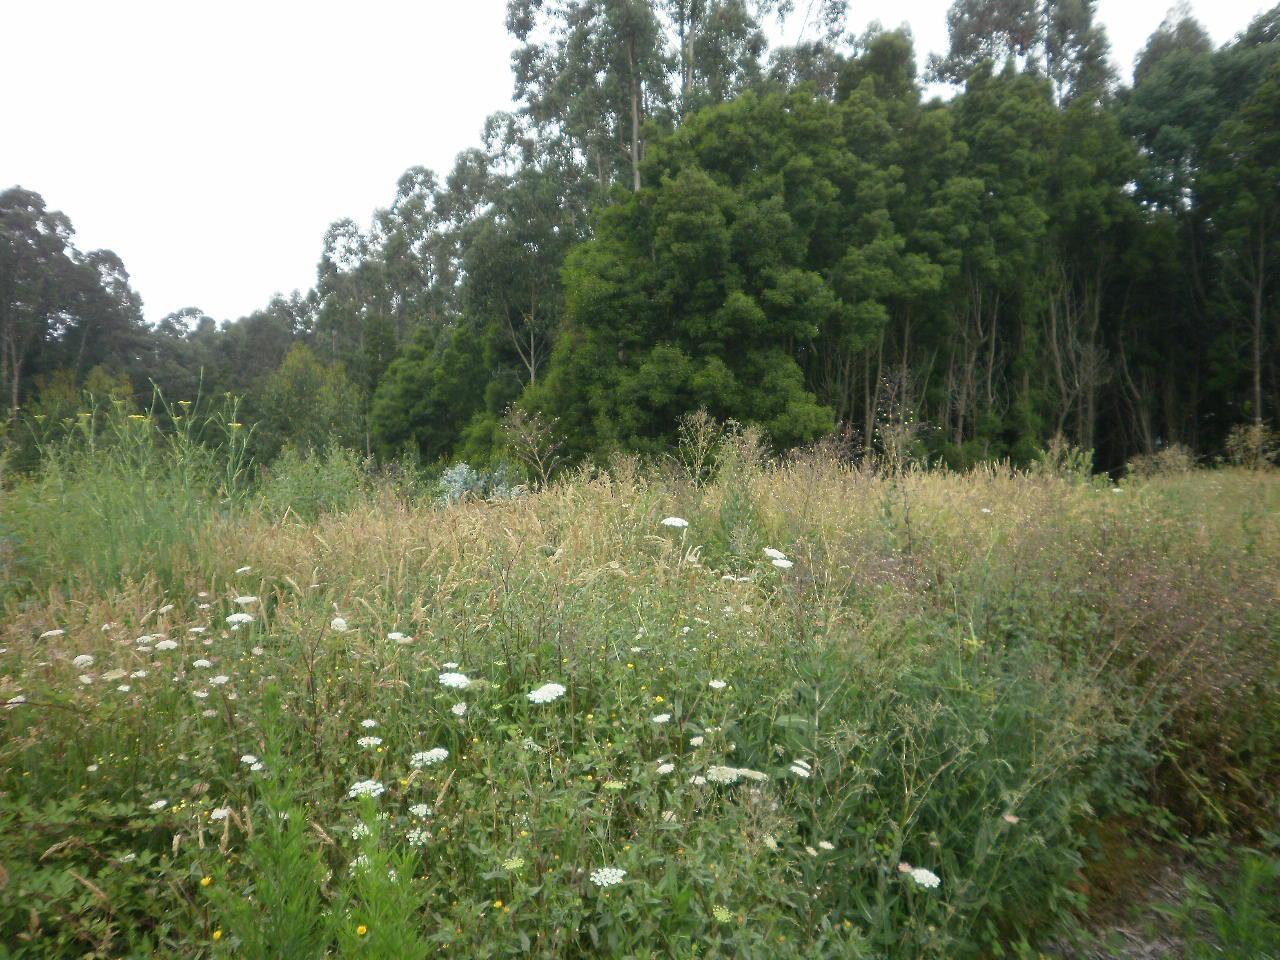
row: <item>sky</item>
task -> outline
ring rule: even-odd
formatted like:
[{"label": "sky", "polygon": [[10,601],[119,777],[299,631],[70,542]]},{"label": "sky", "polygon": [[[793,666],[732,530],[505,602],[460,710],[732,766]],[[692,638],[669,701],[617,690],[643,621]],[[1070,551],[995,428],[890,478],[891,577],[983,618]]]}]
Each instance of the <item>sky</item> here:
[{"label": "sky", "polygon": [[[375,208],[391,203],[399,174],[414,164],[447,173],[457,152],[478,144],[486,115],[512,107],[510,61],[514,40],[504,31],[505,0],[251,0],[200,4],[162,0],[9,0],[0,16],[0,88],[6,91],[4,131],[0,136],[0,190],[16,184],[35,191],[72,219],[79,249],[110,248],[123,259],[151,323],[185,306],[197,306],[219,320],[235,319],[265,305],[273,294],[311,287],[327,225],[346,216],[366,227]],[[860,33],[870,21],[911,25],[919,59],[946,46],[945,14],[950,0],[852,0],[850,26]],[[1134,56],[1167,13],[1170,0],[1098,0],[1121,74],[1128,79]],[[1274,0],[1192,0],[1192,12],[1221,45]],[[804,25],[805,0],[797,0],[798,13],[780,32],[791,43]]]}]

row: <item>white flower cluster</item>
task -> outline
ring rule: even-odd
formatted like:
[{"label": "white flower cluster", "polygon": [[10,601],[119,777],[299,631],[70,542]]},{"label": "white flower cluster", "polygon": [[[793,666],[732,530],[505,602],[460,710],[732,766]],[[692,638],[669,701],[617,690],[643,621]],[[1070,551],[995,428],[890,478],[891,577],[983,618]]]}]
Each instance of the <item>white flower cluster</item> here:
[{"label": "white flower cluster", "polygon": [[552,702],[560,698],[566,693],[566,688],[560,684],[554,683],[548,683],[530,692],[527,697],[530,701],[536,704],[543,704]]},{"label": "white flower cluster", "polygon": [[603,867],[592,871],[589,876],[590,880],[598,886],[604,888],[620,884],[626,876],[626,871],[621,869],[608,867]]},{"label": "white flower cluster", "polygon": [[348,795],[351,798],[355,798],[367,796],[376,798],[382,795],[385,791],[384,785],[378,781],[369,779],[356,782],[349,790]]},{"label": "white flower cluster", "polygon": [[773,548],[765,548],[763,552],[766,558],[770,559],[772,565],[780,569],[788,569],[793,566],[793,562],[782,552]]},{"label": "white flower cluster", "polygon": [[930,889],[937,888],[940,884],[940,878],[930,870],[923,868],[915,868],[910,871],[910,875],[913,880],[922,887]]},{"label": "white flower cluster", "polygon": [[449,751],[444,748],[438,747],[430,750],[417,752],[412,755],[410,759],[410,765],[417,770],[443,761],[449,757]]},{"label": "white flower cluster", "polygon": [[382,738],[375,736],[366,736],[358,738],[357,743],[360,747],[369,748],[380,746],[383,743]]},{"label": "white flower cluster", "polygon": [[669,516],[660,521],[661,525],[671,528],[683,529],[689,526],[688,521],[680,517],[674,516]]},{"label": "white flower cluster", "polygon": [[226,619],[226,623],[235,626],[255,622],[255,617],[250,614],[243,612],[239,612],[229,615]]},{"label": "white flower cluster", "polygon": [[422,827],[414,827],[409,830],[406,835],[406,839],[410,846],[419,847],[426,845],[430,837],[430,833]]},{"label": "white flower cluster", "polygon": [[795,775],[802,778],[809,778],[812,772],[809,763],[801,759],[797,759],[792,761],[790,768],[790,772]]},{"label": "white flower cluster", "polygon": [[455,672],[446,672],[440,674],[438,679],[443,686],[455,689],[465,689],[469,687],[472,681],[464,674]]}]

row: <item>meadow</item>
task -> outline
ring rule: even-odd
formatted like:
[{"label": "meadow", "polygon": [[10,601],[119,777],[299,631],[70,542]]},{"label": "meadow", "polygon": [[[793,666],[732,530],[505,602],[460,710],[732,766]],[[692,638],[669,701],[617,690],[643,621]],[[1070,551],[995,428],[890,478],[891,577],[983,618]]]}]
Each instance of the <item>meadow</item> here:
[{"label": "meadow", "polygon": [[604,957],[893,958],[1088,956],[1092,918],[1143,899],[1154,849],[1224,851],[1167,911],[1169,929],[1186,920],[1185,956],[1273,957],[1280,769],[1280,475],[1232,468],[1171,471],[1115,482],[1050,457],[1027,471],[994,464],[963,473],[851,461],[829,445],[774,459],[749,432],[693,435],[666,461],[617,458],[531,492],[508,484],[470,496],[405,471],[368,472],[351,454],[289,455],[255,478],[236,424],[220,421],[223,443],[138,416],[72,431],[29,476],[7,476],[0,496],[0,957]]}]

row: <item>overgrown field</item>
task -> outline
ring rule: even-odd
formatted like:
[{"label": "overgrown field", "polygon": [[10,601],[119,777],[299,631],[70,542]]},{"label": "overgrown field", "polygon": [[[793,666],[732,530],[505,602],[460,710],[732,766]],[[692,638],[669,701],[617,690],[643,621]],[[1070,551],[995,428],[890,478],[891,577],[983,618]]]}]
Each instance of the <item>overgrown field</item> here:
[{"label": "overgrown field", "polygon": [[0,631],[0,957],[886,957],[1032,956],[1097,894],[1111,834],[1226,834],[1262,850],[1275,823],[1280,755],[1280,477],[1220,469],[1115,484],[1059,471],[991,468],[965,474],[853,467],[819,450],[771,464],[741,437],[700,459],[647,468],[623,459],[526,496],[438,505],[405,480],[366,479],[343,457],[296,460],[250,490],[232,463],[192,461],[191,450],[80,452],[0,492],[4,613]]}]

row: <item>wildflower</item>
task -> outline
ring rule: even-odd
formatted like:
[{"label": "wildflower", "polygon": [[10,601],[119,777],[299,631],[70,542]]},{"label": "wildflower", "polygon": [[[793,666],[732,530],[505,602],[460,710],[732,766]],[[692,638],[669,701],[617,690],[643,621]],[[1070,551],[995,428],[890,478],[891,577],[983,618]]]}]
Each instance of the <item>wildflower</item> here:
[{"label": "wildflower", "polygon": [[352,838],[358,840],[370,835],[371,829],[366,823],[357,823],[352,829],[351,834]]},{"label": "wildflower", "polygon": [[130,677],[134,679],[142,679],[147,677],[148,673],[146,670],[140,669],[129,674]]},{"label": "wildflower", "polygon": [[425,845],[430,838],[430,833],[426,830],[420,827],[413,827],[406,834],[406,839],[410,846],[420,847]]},{"label": "wildflower", "polygon": [[101,632],[109,632],[114,629],[118,628],[119,624],[113,622],[109,622],[103,624],[101,628]]},{"label": "wildflower", "polygon": [[250,572],[253,567],[245,565],[238,568],[235,571],[236,574],[242,574]]},{"label": "wildflower", "polygon": [[367,748],[376,747],[382,744],[382,738],[375,736],[366,736],[358,739],[357,744],[362,747]]},{"label": "wildflower", "polygon": [[348,871],[353,874],[361,872],[368,868],[369,864],[369,859],[367,855],[363,854],[359,854],[349,862]]},{"label": "wildflower", "polygon": [[265,649],[260,646],[256,646],[251,649],[251,653],[255,656],[261,656],[265,653]]},{"label": "wildflower", "polygon": [[99,768],[99,764],[95,763],[91,764],[86,768],[87,772],[92,773],[97,772]]},{"label": "wildflower", "polygon": [[366,935],[368,931],[368,927],[363,924],[357,926],[356,931],[357,936],[362,937]]},{"label": "wildflower", "polygon": [[792,761],[790,768],[790,772],[802,778],[809,778],[811,775],[811,765],[802,759],[797,759]]},{"label": "wildflower", "polygon": [[123,855],[119,858],[120,862],[125,863],[132,862],[137,859],[137,852],[130,852]]},{"label": "wildflower", "polygon": [[708,682],[709,687],[714,690],[719,690],[723,689],[728,685],[724,680],[714,679]]},{"label": "wildflower", "polygon": [[698,747],[702,745],[704,741],[704,736],[696,736],[689,739],[690,746],[694,747]]},{"label": "wildflower", "polygon": [[1020,818],[1012,813],[1006,813],[1002,815],[1002,819],[1007,823],[1012,824],[1016,824],[1020,822]]},{"label": "wildflower", "polygon": [[349,790],[348,795],[351,799],[364,796],[379,797],[385,792],[385,787],[378,781],[369,779],[356,782]]},{"label": "wildflower", "polygon": [[675,764],[668,762],[658,764],[657,771],[658,775],[664,775],[672,773],[675,768]]},{"label": "wildflower", "polygon": [[713,916],[718,922],[725,923],[729,922],[732,918],[731,912],[725,907],[721,905],[717,905],[712,910]]},{"label": "wildflower", "polygon": [[469,687],[472,682],[465,674],[453,672],[446,672],[439,675],[439,681],[443,686],[455,689],[465,689]]},{"label": "wildflower", "polygon": [[372,719],[366,719],[361,721],[361,727],[368,729],[373,729],[378,725],[376,720]]},{"label": "wildflower", "polygon": [[199,690],[193,691],[193,696],[199,699],[206,699],[209,695],[209,691],[205,689],[201,689]]},{"label": "wildflower", "polygon": [[737,773],[743,778],[755,781],[762,781],[768,779],[768,774],[748,768],[736,768]]},{"label": "wildflower", "polygon": [[773,566],[782,569],[787,569],[792,568],[794,564],[791,560],[784,558],[779,559],[773,559],[771,562]]},{"label": "wildflower", "polygon": [[429,817],[431,812],[430,807],[424,803],[421,803],[410,806],[409,811],[411,815],[423,819]]},{"label": "wildflower", "polygon": [[72,662],[73,666],[78,669],[82,669],[94,665],[94,656],[86,654],[82,654],[75,657]]},{"label": "wildflower", "polygon": [[224,932],[220,929],[215,929],[212,934],[212,939],[216,942],[221,940]]},{"label": "wildflower", "polygon": [[156,610],[158,615],[164,615],[175,610],[175,605],[171,603],[162,606]]},{"label": "wildflower", "polygon": [[446,670],[456,670],[459,666],[459,664],[455,662],[447,662],[442,665]]},{"label": "wildflower", "polygon": [[719,765],[714,765],[709,767],[706,773],[707,780],[712,783],[727,784],[735,783],[740,778],[740,771],[736,768]]},{"label": "wildflower", "polygon": [[387,634],[387,639],[396,642],[408,642],[412,640],[412,638],[398,631],[394,631]]},{"label": "wildflower", "polygon": [[980,512],[984,514],[991,514],[992,510],[987,507],[980,508]]},{"label": "wildflower", "polygon": [[342,616],[337,616],[332,619],[330,625],[331,629],[339,633],[343,633],[348,632],[349,628],[347,621]]},{"label": "wildflower", "polygon": [[940,879],[937,875],[925,868],[915,868],[910,871],[911,878],[919,885],[925,888],[930,889],[937,888],[940,884]]},{"label": "wildflower", "polygon": [[687,520],[676,516],[669,516],[660,521],[661,525],[671,528],[687,528],[689,524]]},{"label": "wildflower", "polygon": [[124,693],[130,692],[131,686],[127,684],[122,684],[117,686],[117,691]]},{"label": "wildflower", "polygon": [[77,678],[80,683],[84,685],[91,685],[94,679],[93,675],[89,674],[82,674]]},{"label": "wildflower", "polygon": [[259,602],[259,598],[256,596],[239,596],[234,599],[235,603],[241,606],[248,606]]},{"label": "wildflower", "polygon": [[164,808],[168,805],[168,801],[164,799],[158,799],[147,806],[151,811],[158,811]]},{"label": "wildflower", "polygon": [[224,685],[230,680],[230,677],[226,675],[218,675],[209,679],[210,684],[219,686]]},{"label": "wildflower", "polygon": [[260,772],[265,769],[264,764],[260,762],[256,762],[250,766],[250,772]]},{"label": "wildflower", "polygon": [[201,878],[200,883],[201,887],[207,887],[211,885],[214,879],[210,876],[206,875]]},{"label": "wildflower", "polygon": [[765,846],[772,851],[776,851],[778,848],[778,843],[775,837],[771,834],[764,834],[761,839]]},{"label": "wildflower", "polygon": [[516,871],[522,868],[525,864],[525,860],[519,856],[506,859],[502,863],[503,868],[510,871]]},{"label": "wildflower", "polygon": [[46,639],[59,637],[65,635],[65,629],[52,629],[44,632],[40,635],[39,639]]},{"label": "wildflower", "polygon": [[786,554],[776,549],[766,547],[763,551],[764,556],[772,560],[782,559],[786,559]]},{"label": "wildflower", "polygon": [[818,851],[810,846],[806,845],[804,848],[806,853],[812,857],[818,857]]},{"label": "wildflower", "polygon": [[707,782],[706,777],[699,775],[695,775],[690,778],[690,783],[696,786],[704,786]]},{"label": "wildflower", "polygon": [[252,615],[244,612],[238,612],[230,615],[226,618],[226,623],[230,625],[236,626],[255,622],[256,618]]},{"label": "wildflower", "polygon": [[416,769],[420,769],[443,761],[448,758],[449,752],[446,748],[438,747],[430,750],[417,752],[413,754],[410,760],[410,765]]},{"label": "wildflower", "polygon": [[455,703],[450,709],[452,714],[458,717],[463,717],[467,711],[467,704],[463,702]]},{"label": "wildflower", "polygon": [[163,639],[155,644],[155,650],[160,651],[167,651],[176,649],[178,645],[175,641],[168,639]]},{"label": "wildflower", "polygon": [[527,694],[527,698],[532,702],[536,704],[543,704],[552,702],[563,696],[566,692],[566,688],[560,684],[554,683],[547,683]]},{"label": "wildflower", "polygon": [[245,754],[241,756],[240,761],[242,764],[249,765],[259,762],[257,756],[250,754]]},{"label": "wildflower", "polygon": [[214,821],[221,821],[227,819],[231,812],[231,808],[224,806],[210,811],[209,818]]},{"label": "wildflower", "polygon": [[203,634],[207,632],[207,628],[202,626],[190,627],[187,632],[194,635],[199,635]]},{"label": "wildflower", "polygon": [[651,721],[655,724],[663,725],[669,722],[671,718],[671,714],[667,713],[652,716]]},{"label": "wildflower", "polygon": [[828,841],[819,841],[817,845],[820,849],[827,851],[831,851],[835,849],[834,845]]},{"label": "wildflower", "polygon": [[592,871],[589,876],[589,879],[598,886],[604,888],[616,885],[621,883],[626,875],[626,871],[621,869],[608,867],[603,867]]},{"label": "wildflower", "polygon": [[212,718],[217,715],[217,711],[212,709],[207,709],[201,712],[201,716],[205,718]]},{"label": "wildflower", "polygon": [[194,661],[192,665],[195,668],[203,669],[212,667],[212,664],[209,660],[201,658]]}]

